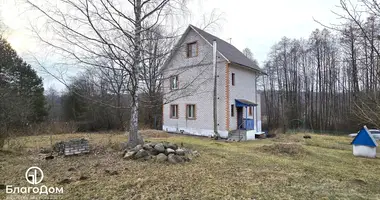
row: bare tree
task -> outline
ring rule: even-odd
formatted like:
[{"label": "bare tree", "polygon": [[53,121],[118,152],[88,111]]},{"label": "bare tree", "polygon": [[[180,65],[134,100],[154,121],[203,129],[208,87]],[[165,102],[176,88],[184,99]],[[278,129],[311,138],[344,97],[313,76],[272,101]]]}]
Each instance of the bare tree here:
[{"label": "bare tree", "polygon": [[51,87],[47,89],[46,94],[46,98],[49,111],[49,115],[48,117],[50,122],[56,122],[60,121],[62,116],[61,103],[61,98],[59,93],[55,88]]},{"label": "bare tree", "polygon": [[[351,25],[349,27],[351,39],[356,41],[356,45],[352,42],[351,50],[352,54],[351,59],[349,59],[353,66],[351,74],[353,78],[353,85],[355,93],[356,94],[353,102],[355,109],[354,115],[363,121],[363,122],[378,126],[380,126],[380,115],[379,88],[378,89],[380,75],[379,58],[380,58],[379,37],[378,27],[376,27],[380,19],[380,6],[377,1],[369,0],[360,0],[357,4],[353,4],[350,0],[340,0],[340,7],[344,14],[337,14]],[[359,76],[360,75],[365,78],[360,84],[359,81],[355,76]],[[359,63],[363,66],[359,72]],[[361,92],[359,87],[363,87],[363,92]],[[365,55],[360,54],[357,52],[361,52]],[[359,99],[357,95],[361,95]]]},{"label": "bare tree", "polygon": [[[131,147],[144,143],[138,131],[138,97],[140,89],[141,73],[143,72],[145,57],[143,57],[144,52],[143,45],[150,38],[143,38],[144,33],[154,29],[160,24],[165,23],[165,17],[170,16],[174,9],[182,8],[184,1],[154,0],[138,0],[128,1],[106,0],[58,0],[55,2],[47,1],[37,1],[27,0],[27,3],[35,10],[39,11],[46,21],[44,25],[48,30],[44,31],[54,34],[54,38],[45,37],[35,25],[33,29],[40,40],[54,49],[69,61],[75,62],[79,66],[107,68],[113,70],[124,70],[128,76],[128,86],[126,89],[132,98],[130,104],[131,112],[128,142]],[[111,60],[113,65],[104,66],[99,60]]]},{"label": "bare tree", "polygon": [[244,48],[242,52],[247,58],[251,59],[258,67],[258,63],[257,61],[254,57],[253,53],[252,52],[249,48],[245,48],[245,50]]}]

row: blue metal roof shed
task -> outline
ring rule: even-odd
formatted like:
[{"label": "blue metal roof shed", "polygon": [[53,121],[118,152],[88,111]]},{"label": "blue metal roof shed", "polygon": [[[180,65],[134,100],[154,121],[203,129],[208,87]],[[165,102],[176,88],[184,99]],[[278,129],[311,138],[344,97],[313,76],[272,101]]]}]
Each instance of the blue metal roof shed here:
[{"label": "blue metal roof shed", "polygon": [[352,142],[350,143],[353,145],[359,145],[373,147],[377,147],[378,145],[377,143],[371,134],[366,127],[365,125],[359,132]]}]

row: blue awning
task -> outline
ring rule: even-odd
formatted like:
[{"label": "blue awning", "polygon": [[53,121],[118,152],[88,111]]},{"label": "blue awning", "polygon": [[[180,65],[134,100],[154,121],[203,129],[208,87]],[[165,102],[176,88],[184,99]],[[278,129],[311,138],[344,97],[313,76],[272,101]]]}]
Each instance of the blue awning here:
[{"label": "blue awning", "polygon": [[254,103],[244,99],[235,99],[235,106],[238,107],[247,107],[252,106],[256,106],[259,104]]}]

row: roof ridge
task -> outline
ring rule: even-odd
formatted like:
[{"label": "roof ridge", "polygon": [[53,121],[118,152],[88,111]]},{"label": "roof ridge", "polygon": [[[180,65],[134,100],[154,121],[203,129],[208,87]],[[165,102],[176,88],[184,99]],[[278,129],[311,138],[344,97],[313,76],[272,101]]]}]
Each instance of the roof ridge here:
[{"label": "roof ridge", "polygon": [[[211,36],[215,37],[215,38],[227,43],[228,43],[228,42],[222,39],[217,36],[215,36],[215,35],[208,32],[195,26],[190,24],[190,26],[191,26],[196,29],[205,33]],[[233,45],[229,43],[232,47]]]},{"label": "roof ridge", "polygon": [[195,26],[191,24],[189,24],[189,26],[211,45],[212,45],[213,40],[216,40],[218,44],[217,47],[218,52],[227,60],[230,62],[235,63],[242,66],[250,68],[265,74],[259,66],[255,64],[252,60],[245,56],[238,48],[224,40]]}]

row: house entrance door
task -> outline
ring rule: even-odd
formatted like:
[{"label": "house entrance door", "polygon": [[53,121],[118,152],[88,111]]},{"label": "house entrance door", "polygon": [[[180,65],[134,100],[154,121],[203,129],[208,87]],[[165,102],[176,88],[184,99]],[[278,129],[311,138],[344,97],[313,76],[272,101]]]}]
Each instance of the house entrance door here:
[{"label": "house entrance door", "polygon": [[237,112],[237,129],[241,129],[242,128],[243,118],[243,107],[238,107],[236,108]]}]

